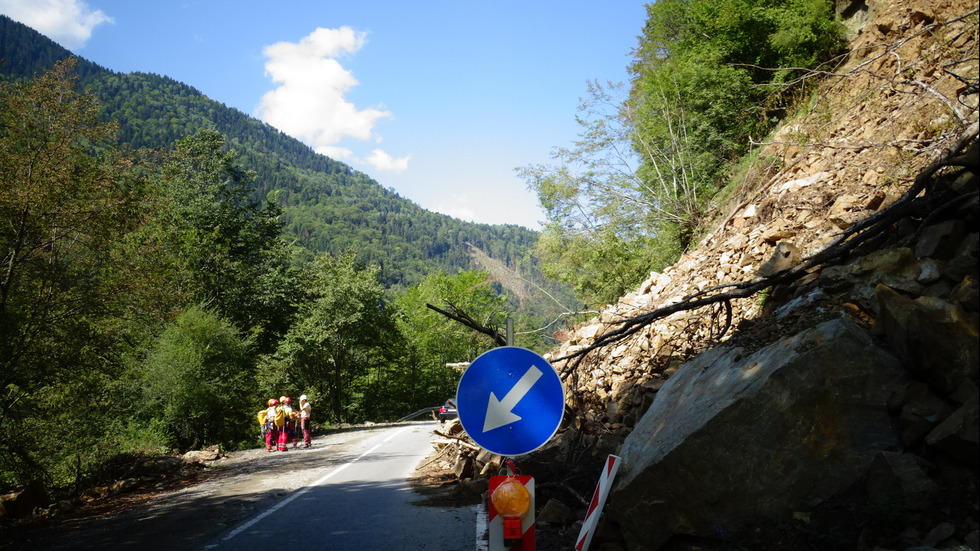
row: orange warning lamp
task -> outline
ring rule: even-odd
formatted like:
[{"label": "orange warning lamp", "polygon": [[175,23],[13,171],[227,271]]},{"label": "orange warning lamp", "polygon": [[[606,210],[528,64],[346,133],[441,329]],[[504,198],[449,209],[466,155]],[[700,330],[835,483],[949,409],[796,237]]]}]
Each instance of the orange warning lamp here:
[{"label": "orange warning lamp", "polygon": [[494,507],[498,513],[507,516],[520,516],[527,512],[530,505],[530,495],[526,487],[515,478],[508,478],[495,489],[491,496]]},{"label": "orange warning lamp", "polygon": [[515,478],[510,477],[495,488],[490,498],[496,511],[503,516],[503,542],[506,547],[520,547],[522,543],[523,532],[522,517],[529,509],[531,498],[527,488]]}]

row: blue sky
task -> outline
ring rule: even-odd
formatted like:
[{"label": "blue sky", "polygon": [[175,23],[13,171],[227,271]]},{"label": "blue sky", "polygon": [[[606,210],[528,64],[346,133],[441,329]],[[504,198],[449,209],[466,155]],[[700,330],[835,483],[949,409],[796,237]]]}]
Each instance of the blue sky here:
[{"label": "blue sky", "polygon": [[264,120],[321,152],[346,163],[425,208],[475,222],[519,224],[537,230],[544,218],[535,196],[515,172],[516,167],[550,163],[552,148],[568,146],[578,137],[577,108],[589,80],[625,82],[632,52],[647,16],[644,2],[636,0],[596,0],[464,2],[460,1],[284,0],[189,0],[183,1],[99,0],[0,0],[0,12],[31,26],[81,56],[116,72],[142,71],[166,75],[194,87],[211,98]]}]

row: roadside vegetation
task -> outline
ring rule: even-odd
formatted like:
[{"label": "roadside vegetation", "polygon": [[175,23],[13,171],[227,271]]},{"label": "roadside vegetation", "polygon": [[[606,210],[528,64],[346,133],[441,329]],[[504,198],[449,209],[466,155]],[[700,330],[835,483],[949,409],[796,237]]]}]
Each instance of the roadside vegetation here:
[{"label": "roadside vegetation", "polygon": [[[303,218],[303,213],[328,203],[337,190],[324,184],[277,190],[270,185],[303,170],[250,169],[259,150],[246,147],[244,160],[225,136],[203,123],[167,148],[133,149],[134,126],[114,123],[94,95],[80,92],[73,60],[29,80],[0,80],[0,489],[40,480],[53,496],[83,488],[109,459],[122,454],[154,454],[218,444],[228,449],[252,446],[258,431],[255,414],[271,396],[308,394],[320,424],[390,420],[453,396],[458,376],[444,364],[470,360],[494,345],[490,339],[425,307],[451,305],[485,326],[502,326],[515,301],[487,272],[460,268],[455,247],[467,241],[464,230],[427,232],[404,212],[392,224],[421,246],[419,254],[446,256],[439,270],[426,270],[407,245],[381,246],[383,234],[365,248],[341,243],[349,234],[335,224],[354,224],[372,211],[360,205],[333,216]],[[568,284],[590,305],[615,300],[653,271],[671,264],[715,214],[730,172],[749,151],[749,137],[768,133],[807,88],[806,69],[832,58],[844,41],[827,0],[665,0],[650,4],[627,86],[592,83],[582,107],[580,141],[554,152],[555,166],[524,167],[521,172],[547,211],[547,225],[535,248],[547,274]],[[487,238],[492,255],[518,267],[529,261],[513,244],[530,242],[526,233],[512,227],[513,238]],[[527,332],[519,345],[544,350],[546,332]],[[151,109],[152,102],[134,101],[116,109]],[[143,127],[141,140],[160,134]]]},{"label": "roadside vegetation", "polygon": [[579,139],[569,147],[554,149],[554,164],[521,168],[522,177],[537,193],[547,215],[546,226],[536,248],[546,273],[572,285],[588,304],[613,302],[647,277],[651,270],[663,270],[694,244],[702,229],[722,208],[718,201],[732,194],[733,173],[750,151],[751,136],[762,137],[772,130],[812,83],[810,70],[833,59],[844,47],[844,27],[834,18],[833,3],[827,0],[662,0],[648,5],[648,18],[634,54],[629,85],[591,82],[577,118],[582,128]]},{"label": "roadside vegetation", "polygon": [[337,255],[298,247],[283,232],[280,205],[251,197],[256,174],[244,168],[221,134],[206,129],[178,141],[170,151],[131,150],[115,143],[116,124],[104,121],[97,99],[78,91],[71,60],[27,82],[0,84],[0,458],[0,488],[40,480],[56,496],[84,487],[112,457],[122,454],[159,454],[217,444],[229,450],[253,445],[259,430],[254,415],[271,396],[308,394],[320,425],[391,420],[454,396],[458,375],[444,364],[469,360],[493,346],[492,340],[439,315],[424,305],[451,303],[488,325],[502,326],[510,308],[506,297],[484,271],[433,272],[414,284],[393,289],[383,283],[379,267],[365,264],[352,249]]}]

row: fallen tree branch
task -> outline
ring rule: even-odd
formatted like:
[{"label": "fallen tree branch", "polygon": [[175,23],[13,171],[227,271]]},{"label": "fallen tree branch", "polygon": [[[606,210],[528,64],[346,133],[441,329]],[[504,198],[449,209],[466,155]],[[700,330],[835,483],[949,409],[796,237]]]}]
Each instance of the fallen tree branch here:
[{"label": "fallen tree branch", "polygon": [[613,322],[618,328],[603,334],[588,346],[554,360],[553,362],[576,360],[565,364],[561,372],[563,377],[578,367],[587,355],[594,350],[615,344],[631,336],[652,323],[678,312],[698,309],[718,303],[728,303],[734,299],[748,297],[762,290],[802,278],[813,268],[839,260],[863,243],[891,228],[893,224],[916,210],[916,197],[927,188],[933,177],[941,168],[948,166],[963,166],[963,156],[953,157],[977,138],[980,123],[972,123],[953,147],[944,151],[940,156],[922,170],[908,190],[892,204],[845,230],[825,248],[794,266],[769,276],[748,281],[718,285],[698,292],[676,303],[655,309],[647,313]]},{"label": "fallen tree branch", "polygon": [[496,327],[491,324],[490,326],[485,326],[475,321],[467,314],[459,308],[449,302],[449,307],[453,312],[449,312],[427,303],[426,306],[430,309],[481,333],[485,334],[491,337],[497,346],[503,346],[507,345],[506,338],[497,331]]},{"label": "fallen tree branch", "polygon": [[428,461],[416,468],[416,470],[420,470],[425,467],[442,459],[444,455],[446,455],[447,451],[451,449],[448,445],[439,451],[437,455]]},{"label": "fallen tree branch", "polygon": [[478,447],[471,444],[464,438],[456,436],[443,433],[433,429],[433,433],[439,436],[457,441],[460,445],[469,449],[480,451],[478,450],[482,449]]}]

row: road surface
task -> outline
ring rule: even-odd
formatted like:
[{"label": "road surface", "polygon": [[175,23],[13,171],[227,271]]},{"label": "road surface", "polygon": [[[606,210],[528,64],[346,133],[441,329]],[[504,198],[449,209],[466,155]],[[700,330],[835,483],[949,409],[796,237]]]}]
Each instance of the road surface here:
[{"label": "road surface", "polygon": [[338,551],[405,550],[468,551],[485,547],[477,541],[477,507],[473,505],[418,505],[423,497],[413,492],[406,480],[425,457],[432,455],[433,422],[366,427],[315,437],[313,449],[291,449],[287,452],[267,452],[263,449],[235,452],[213,466],[223,475],[104,517],[65,522],[17,533],[14,540],[0,541],[0,549],[93,550],[194,550],[211,551],[289,548]]},{"label": "road surface", "polygon": [[421,549],[445,551],[473,550],[475,546],[475,513],[473,507],[425,507],[412,504],[419,499],[406,482],[420,461],[432,452],[430,437],[434,424],[426,423],[385,428],[355,442],[350,442],[335,454],[336,462],[322,470],[322,476],[288,495],[263,501],[258,514],[225,532],[204,546],[207,551],[250,549],[271,549],[285,545],[298,545],[304,549],[355,550]]}]

